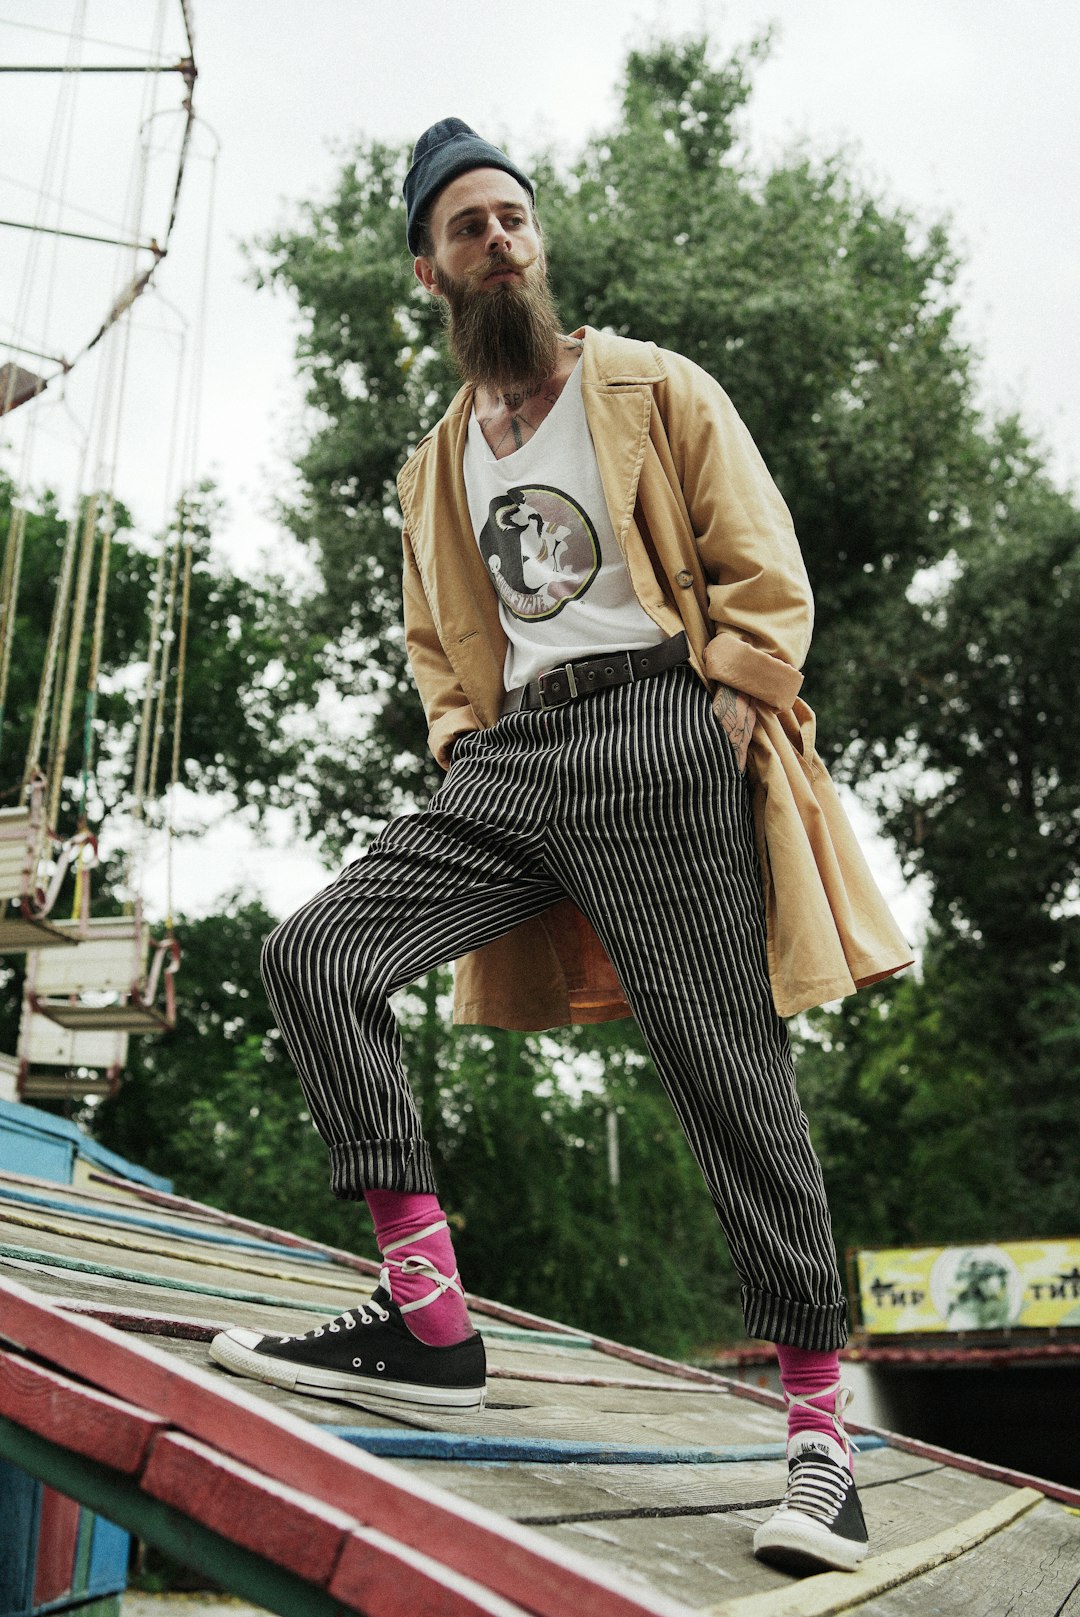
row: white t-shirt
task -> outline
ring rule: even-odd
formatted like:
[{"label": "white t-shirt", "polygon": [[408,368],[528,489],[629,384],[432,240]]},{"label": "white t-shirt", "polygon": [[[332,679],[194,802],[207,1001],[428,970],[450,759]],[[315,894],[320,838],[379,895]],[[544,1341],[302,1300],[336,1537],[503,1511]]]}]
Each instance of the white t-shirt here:
[{"label": "white t-shirt", "polygon": [[611,524],[583,402],[580,360],[552,409],[531,439],[507,457],[496,459],[474,413],[470,420],[464,459],[466,491],[475,534],[499,601],[500,617],[509,639],[503,684],[509,692],[556,666],[615,648],[631,650],[658,644],[667,637],[639,604]]}]

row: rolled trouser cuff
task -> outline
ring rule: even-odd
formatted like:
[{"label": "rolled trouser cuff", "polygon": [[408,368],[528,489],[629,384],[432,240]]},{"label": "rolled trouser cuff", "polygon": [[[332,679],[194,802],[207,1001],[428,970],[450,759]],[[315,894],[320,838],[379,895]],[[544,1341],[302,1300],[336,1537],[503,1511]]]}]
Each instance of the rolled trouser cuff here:
[{"label": "rolled trouser cuff", "polygon": [[330,1146],[331,1192],[340,1199],[361,1200],[366,1190],[382,1189],[400,1192],[439,1193],[428,1146],[424,1139],[405,1138],[349,1141]]},{"label": "rolled trouser cuff", "polygon": [[832,1351],[842,1347],[848,1339],[848,1311],[846,1301],[818,1305],[801,1301],[781,1298],[742,1287],[742,1305],[747,1333],[750,1337],[819,1352]]}]

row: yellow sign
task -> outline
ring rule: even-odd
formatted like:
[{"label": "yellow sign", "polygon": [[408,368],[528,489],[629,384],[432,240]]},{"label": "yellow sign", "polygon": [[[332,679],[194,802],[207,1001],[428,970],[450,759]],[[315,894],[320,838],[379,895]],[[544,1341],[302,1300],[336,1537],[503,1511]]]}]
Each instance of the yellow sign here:
[{"label": "yellow sign", "polygon": [[1049,1241],[1021,1241],[991,1245],[868,1250],[856,1253],[863,1328],[869,1333],[891,1335],[1080,1326],[1080,1239]]}]

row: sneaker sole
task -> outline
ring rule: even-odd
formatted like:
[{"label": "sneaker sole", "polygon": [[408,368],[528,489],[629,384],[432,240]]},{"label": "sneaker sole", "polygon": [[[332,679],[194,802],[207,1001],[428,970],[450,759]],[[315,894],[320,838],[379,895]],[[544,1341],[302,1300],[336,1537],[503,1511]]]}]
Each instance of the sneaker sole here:
[{"label": "sneaker sole", "polygon": [[804,1527],[790,1521],[785,1523],[767,1523],[754,1534],[754,1555],[763,1562],[782,1571],[799,1575],[829,1570],[854,1571],[868,1554],[868,1544],[841,1538],[822,1530],[817,1530],[809,1523]]},{"label": "sneaker sole", "polygon": [[211,1341],[208,1351],[212,1360],[229,1371],[297,1394],[365,1404],[379,1398],[396,1403],[415,1404],[459,1410],[481,1410],[486,1397],[486,1384],[479,1387],[436,1387],[420,1384],[377,1381],[360,1375],[324,1370],[273,1359],[244,1346],[222,1332]]}]

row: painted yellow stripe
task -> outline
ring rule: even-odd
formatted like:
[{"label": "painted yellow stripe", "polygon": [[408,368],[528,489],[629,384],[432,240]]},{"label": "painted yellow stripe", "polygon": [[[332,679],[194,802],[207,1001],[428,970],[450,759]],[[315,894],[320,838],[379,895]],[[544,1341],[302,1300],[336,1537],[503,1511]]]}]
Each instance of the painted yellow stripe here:
[{"label": "painted yellow stripe", "polygon": [[854,1609],[870,1599],[960,1556],[1040,1503],[1045,1497],[1035,1489],[1016,1489],[988,1508],[927,1539],[867,1560],[854,1572],[822,1573],[768,1592],[735,1598],[703,1610],[698,1617],[828,1617]]},{"label": "painted yellow stripe", "polygon": [[78,1246],[93,1245],[117,1248],[145,1255],[154,1255],[200,1268],[212,1268],[310,1287],[324,1295],[339,1279],[343,1287],[363,1298],[371,1294],[375,1284],[373,1278],[348,1271],[335,1271],[331,1265],[323,1265],[309,1273],[278,1269],[257,1260],[240,1261],[224,1256],[218,1247],[193,1249],[182,1245],[182,1237],[158,1239],[121,1234],[115,1226],[68,1222],[61,1218],[49,1218],[5,1206],[0,1209],[0,1222],[69,1238]]}]

